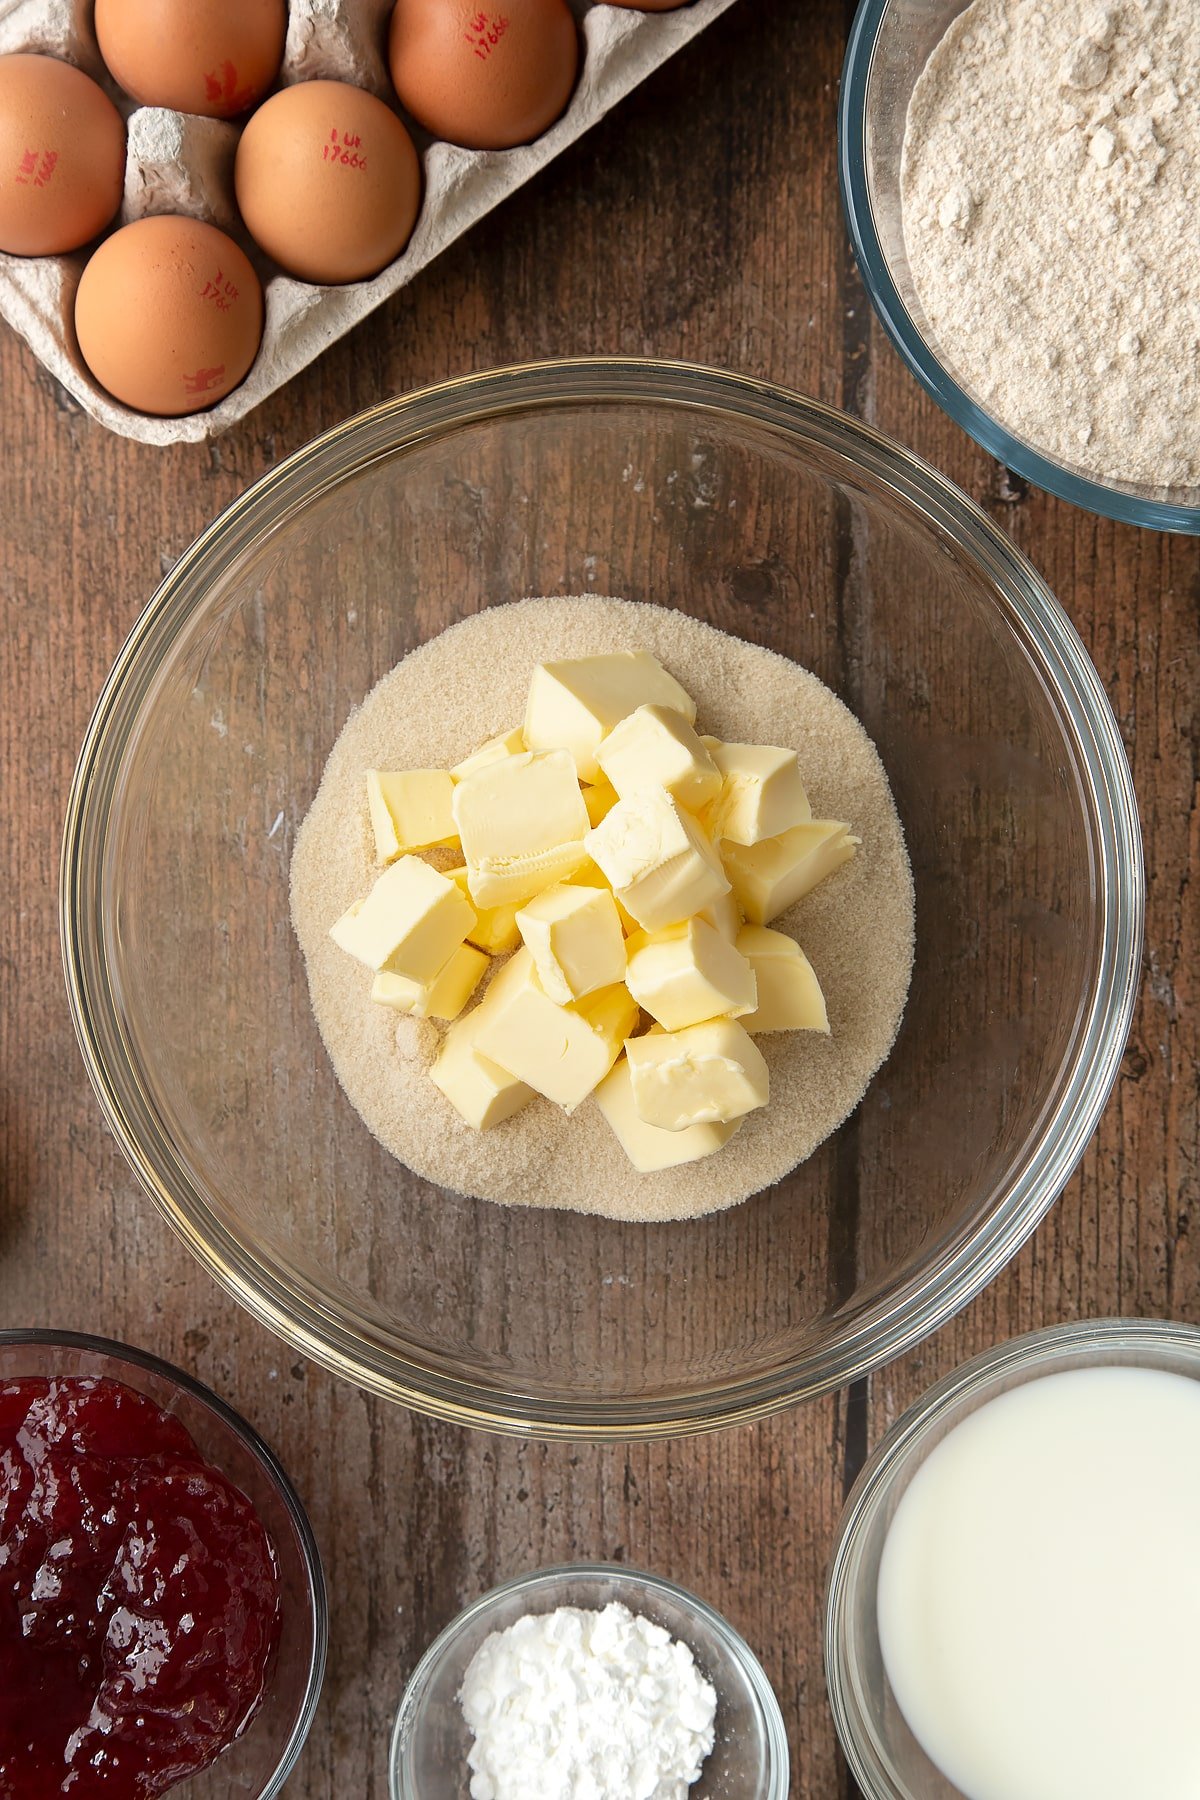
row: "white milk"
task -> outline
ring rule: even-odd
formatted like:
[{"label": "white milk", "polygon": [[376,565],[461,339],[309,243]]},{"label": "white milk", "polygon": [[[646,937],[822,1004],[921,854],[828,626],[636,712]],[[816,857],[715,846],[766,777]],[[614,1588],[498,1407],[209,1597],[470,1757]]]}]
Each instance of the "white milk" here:
[{"label": "white milk", "polygon": [[905,1718],[928,1755],[969,1800],[1200,1800],[1200,1382],[1161,1372],[1113,1367],[1064,1372],[1034,1380],[991,1401],[955,1428],[929,1456],[902,1498],[884,1546],[878,1592],[878,1621],[886,1671]]}]

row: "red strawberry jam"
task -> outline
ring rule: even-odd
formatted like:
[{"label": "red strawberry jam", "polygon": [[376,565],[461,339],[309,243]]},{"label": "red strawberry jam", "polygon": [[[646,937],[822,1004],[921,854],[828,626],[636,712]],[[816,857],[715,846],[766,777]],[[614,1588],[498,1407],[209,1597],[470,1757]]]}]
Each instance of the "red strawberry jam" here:
[{"label": "red strawberry jam", "polygon": [[0,1383],[0,1796],[5,1800],[149,1800],[210,1764],[245,1729],[259,1704],[279,1622],[278,1578],[272,1547],[251,1502],[203,1459],[186,1429],[147,1398],[111,1379],[29,1379]]}]

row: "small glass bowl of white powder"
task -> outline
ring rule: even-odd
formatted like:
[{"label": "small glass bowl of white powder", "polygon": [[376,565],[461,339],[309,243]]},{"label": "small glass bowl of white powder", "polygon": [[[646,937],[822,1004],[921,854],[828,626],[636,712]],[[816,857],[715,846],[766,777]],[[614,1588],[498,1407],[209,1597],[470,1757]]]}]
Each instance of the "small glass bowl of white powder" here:
[{"label": "small glass bowl of white powder", "polygon": [[790,1756],[780,1708],[760,1663],[738,1633],[704,1602],[669,1581],[616,1564],[575,1564],[524,1575],[493,1590],[460,1613],[428,1649],[408,1683],[394,1728],[390,1762],[391,1800],[508,1800],[516,1793],[544,1800],[787,1800]]},{"label": "small glass bowl of white powder", "polygon": [[1071,503],[1135,525],[1200,534],[1200,238],[1193,225],[1200,172],[1200,10],[1193,0],[1055,0],[1048,5],[975,0],[862,0],[848,45],[839,110],[840,173],[848,227],[862,277],[878,317],[909,369],[952,418],[1010,470]]}]

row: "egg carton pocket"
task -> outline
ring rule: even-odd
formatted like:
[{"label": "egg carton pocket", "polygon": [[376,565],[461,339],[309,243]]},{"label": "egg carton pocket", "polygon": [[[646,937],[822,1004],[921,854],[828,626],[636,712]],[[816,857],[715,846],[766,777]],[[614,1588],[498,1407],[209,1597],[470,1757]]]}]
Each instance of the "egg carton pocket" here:
[{"label": "egg carton pocket", "polygon": [[[87,253],[32,259],[0,254],[0,312],[87,413],[118,434],[152,444],[203,440],[223,433],[411,279],[462,233],[571,144],[628,92],[735,1],[696,0],[678,12],[644,14],[586,0],[569,0],[581,26],[583,50],[579,82],[564,116],[533,144],[502,152],[473,152],[432,139],[407,119],[424,167],[424,204],[405,252],[371,280],[340,287],[309,286],[282,273],[252,244],[238,222],[231,178],[240,126],[133,103],[115,87],[101,63],[92,26],[94,0],[0,0],[0,53],[36,51],[62,57],[99,79],[127,119],[128,151],[121,224],[155,213],[180,213],[206,220],[235,235],[264,279],[265,325],[262,347],[245,382],[209,411],[172,420],[139,415],[98,388],[80,357],[73,324],[74,297]],[[383,54],[391,0],[292,0],[281,84],[322,77],[366,88],[396,106]]]}]

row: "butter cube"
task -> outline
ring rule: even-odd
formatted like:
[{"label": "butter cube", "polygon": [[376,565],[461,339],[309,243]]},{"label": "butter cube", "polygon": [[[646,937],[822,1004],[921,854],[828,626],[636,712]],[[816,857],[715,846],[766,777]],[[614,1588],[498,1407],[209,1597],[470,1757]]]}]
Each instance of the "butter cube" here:
[{"label": "butter cube", "polygon": [[730,883],[711,844],[693,818],[662,788],[648,787],[617,803],[598,827],[589,832],[584,841],[586,852],[599,867],[621,903],[644,930],[654,931],[689,917],[730,890]]},{"label": "butter cube", "polygon": [[475,913],[457,885],[415,856],[404,856],[379,875],[365,901],[357,902],[330,928],[330,935],[339,946],[374,971],[386,969],[421,985],[431,985],[475,923]]},{"label": "butter cube", "polygon": [[726,842],[723,852],[724,865],[736,897],[748,921],[764,926],[804,896],[853,855],[860,840],[852,836],[846,823],[824,820],[800,824],[781,835],[748,847]]},{"label": "butter cube", "polygon": [[370,769],[366,773],[367,796],[378,861],[389,864],[402,854],[458,841],[451,806],[453,783],[447,772],[430,770],[395,772]]},{"label": "butter cube", "polygon": [[686,808],[696,814],[722,790],[722,775],[688,717],[670,707],[643,704],[615,726],[603,741],[597,753],[598,764],[620,798],[626,798],[644,786],[661,786]]},{"label": "butter cube", "polygon": [[384,970],[376,973],[371,992],[371,1000],[419,1018],[431,1018],[449,1021],[457,1018],[478,985],[488,965],[488,956],[464,942],[452,955],[432,984],[424,985],[410,981],[407,977]]},{"label": "butter cube", "polygon": [[469,756],[450,770],[450,775],[455,782],[463,780],[469,775],[493,763],[524,752],[526,748],[522,732],[518,727],[488,740]]},{"label": "butter cube", "polygon": [[609,782],[602,780],[583,789],[583,797],[590,825],[594,827],[599,824],[618,799],[617,791]]},{"label": "butter cube", "polygon": [[637,1022],[637,1007],[622,985],[603,989],[572,1006],[561,1006],[549,998],[539,982],[529,950],[522,947],[494,977],[479,1007],[475,1043],[478,1051],[571,1113],[603,1078],[618,1056],[625,1036]]},{"label": "butter cube", "polygon": [[561,884],[542,893],[515,914],[518,929],[533,958],[537,976],[546,994],[560,1005],[567,1005],[601,988],[624,981],[626,966],[625,939],[613,896],[607,888]]},{"label": "butter cube", "polygon": [[628,965],[624,978],[631,994],[650,1015],[669,1032],[721,1016],[737,1016],[753,1011],[758,999],[754,972],[747,958],[707,922],[694,918],[653,934],[642,932],[631,937],[627,945]]},{"label": "butter cube", "polygon": [[730,1019],[716,1019],[676,1032],[654,1032],[628,1041],[626,1048],[636,1112],[645,1123],[675,1132],[704,1123],[728,1123],[769,1102],[769,1077],[766,1062],[740,1023]]},{"label": "butter cube", "polygon": [[722,777],[720,791],[702,814],[702,821],[711,838],[747,845],[775,836],[811,819],[811,808],[801,780],[796,751],[777,747],[724,743],[712,738],[703,739]]},{"label": "butter cube", "polygon": [[580,781],[595,782],[601,773],[595,756],[604,737],[624,718],[643,704],[659,704],[677,710],[694,723],[697,708],[685,691],[649,652],[641,650],[539,663],[531,680],[523,732],[529,750],[567,749],[574,757]]},{"label": "butter cube", "polygon": [[686,1129],[667,1131],[646,1123],[639,1115],[634,1101],[628,1060],[622,1057],[595,1091],[596,1101],[633,1166],[638,1172],[649,1173],[700,1160],[718,1151],[738,1129],[740,1122],[699,1124]]},{"label": "butter cube", "polygon": [[743,915],[731,890],[699,910],[696,916],[709,924],[731,943],[735,941],[743,923]]},{"label": "butter cube", "polygon": [[[513,904],[494,908],[475,908],[476,924],[468,934],[467,941],[492,956],[508,955],[520,943],[520,935],[516,922],[517,907]],[[449,876],[465,895],[469,899],[468,871],[465,866],[447,871]]]},{"label": "butter cube", "polygon": [[439,1053],[430,1070],[430,1078],[470,1126],[485,1131],[514,1115],[535,1098],[532,1089],[478,1051],[475,1042],[482,1005],[455,1022],[445,1036]]},{"label": "butter cube", "polygon": [[829,1034],[829,1024],[825,1002],[816,974],[800,946],[787,935],[763,926],[746,925],[738,935],[737,948],[749,962],[757,978],[758,1002],[754,1012],[742,1018],[743,1028],[753,1035],[766,1032],[807,1029]]},{"label": "butter cube", "polygon": [[585,860],[583,841],[589,822],[571,757],[564,749],[538,754],[523,752],[485,765],[457,783],[453,790],[453,812],[467,867],[469,893],[477,906],[485,908],[521,904],[570,875]]}]

